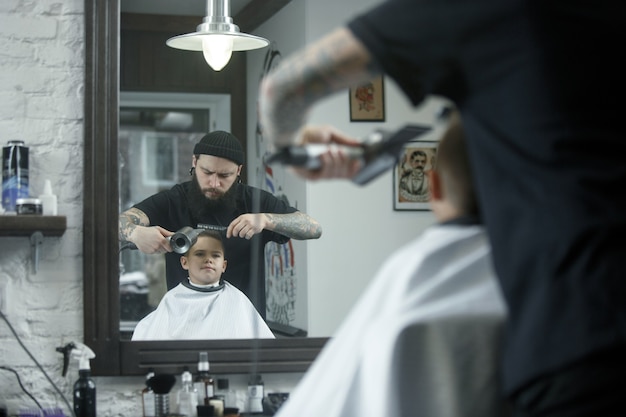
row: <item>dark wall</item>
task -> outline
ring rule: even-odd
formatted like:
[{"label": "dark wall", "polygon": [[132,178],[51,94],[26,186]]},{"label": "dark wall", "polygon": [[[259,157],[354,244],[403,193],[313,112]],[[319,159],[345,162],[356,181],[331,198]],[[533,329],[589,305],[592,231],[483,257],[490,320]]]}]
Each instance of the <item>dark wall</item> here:
[{"label": "dark wall", "polygon": [[[202,17],[172,16],[122,13],[120,24],[120,91],[156,92],[213,93],[231,95],[231,132],[240,139],[245,151],[247,142],[246,89],[246,52],[234,52],[231,60],[223,70],[218,72],[212,70],[205,61],[201,52],[179,50],[166,46],[166,40],[170,37],[195,31],[196,26],[202,22]],[[245,171],[241,177],[246,178]]]}]

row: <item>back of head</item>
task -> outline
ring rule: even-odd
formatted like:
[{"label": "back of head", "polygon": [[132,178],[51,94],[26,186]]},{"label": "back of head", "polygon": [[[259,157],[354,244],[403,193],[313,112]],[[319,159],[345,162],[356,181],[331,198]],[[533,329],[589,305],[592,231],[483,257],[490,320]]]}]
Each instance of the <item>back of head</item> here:
[{"label": "back of head", "polygon": [[204,136],[194,147],[193,154],[197,156],[203,154],[227,159],[234,162],[238,165],[244,165],[244,152],[240,141],[235,136],[228,132],[222,131],[214,131]]},{"label": "back of head", "polygon": [[466,146],[465,136],[459,113],[454,110],[450,115],[448,127],[446,131],[441,139],[437,149],[437,155],[435,168],[441,179],[445,197],[450,203],[464,215],[480,216],[479,209],[476,196],[470,162]]}]

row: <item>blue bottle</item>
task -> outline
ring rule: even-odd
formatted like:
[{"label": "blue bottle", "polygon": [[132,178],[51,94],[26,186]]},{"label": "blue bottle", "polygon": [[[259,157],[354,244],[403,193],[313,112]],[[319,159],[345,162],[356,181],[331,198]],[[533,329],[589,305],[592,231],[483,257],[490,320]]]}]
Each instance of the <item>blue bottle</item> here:
[{"label": "blue bottle", "polygon": [[28,172],[29,168],[28,157],[28,149],[21,140],[11,140],[6,147],[3,147],[2,174],[2,206],[7,211],[16,211],[16,202],[18,198],[29,198],[29,177]]}]

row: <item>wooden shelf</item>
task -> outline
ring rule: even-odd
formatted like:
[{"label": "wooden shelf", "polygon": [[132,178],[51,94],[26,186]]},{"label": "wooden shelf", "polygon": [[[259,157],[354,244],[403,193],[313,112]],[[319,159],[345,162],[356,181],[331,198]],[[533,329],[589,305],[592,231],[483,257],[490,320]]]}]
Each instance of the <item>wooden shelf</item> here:
[{"label": "wooden shelf", "polygon": [[60,236],[64,234],[67,226],[67,220],[66,216],[21,215],[0,215],[0,236],[31,236],[34,232],[39,231],[45,236]]}]

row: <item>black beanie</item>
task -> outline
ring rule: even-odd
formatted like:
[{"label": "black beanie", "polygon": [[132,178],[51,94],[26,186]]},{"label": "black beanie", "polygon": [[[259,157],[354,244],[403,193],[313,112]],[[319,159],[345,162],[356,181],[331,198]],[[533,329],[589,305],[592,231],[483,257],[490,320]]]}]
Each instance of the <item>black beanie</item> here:
[{"label": "black beanie", "polygon": [[194,155],[203,154],[229,159],[239,165],[243,165],[244,161],[244,153],[241,144],[237,138],[230,133],[223,131],[213,131],[202,138],[195,146],[193,152]]}]

